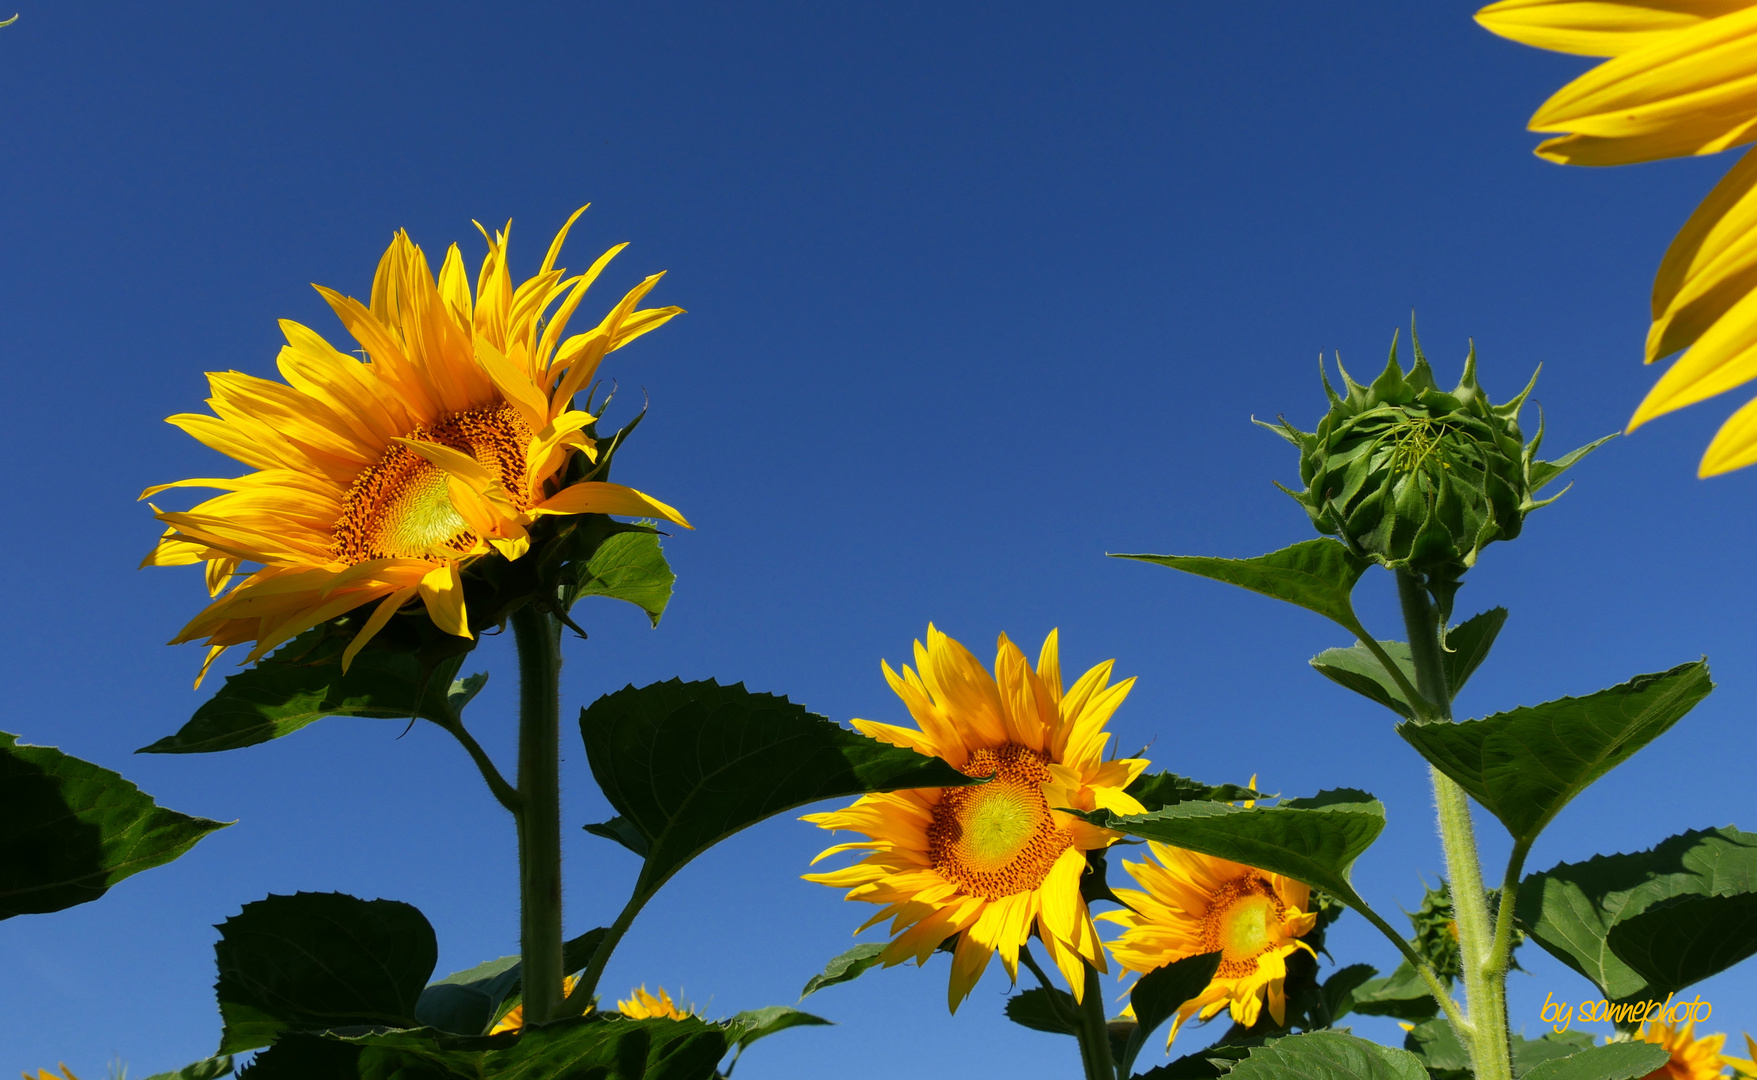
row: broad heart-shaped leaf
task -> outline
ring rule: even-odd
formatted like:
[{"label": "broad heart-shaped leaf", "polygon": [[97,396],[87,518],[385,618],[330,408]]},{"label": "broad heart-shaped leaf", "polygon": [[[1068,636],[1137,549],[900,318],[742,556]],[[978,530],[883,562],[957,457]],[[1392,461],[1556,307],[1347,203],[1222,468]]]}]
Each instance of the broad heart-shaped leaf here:
[{"label": "broad heart-shaped leaf", "polygon": [[1226,1074],[1255,1047],[1241,1044],[1226,1044],[1207,1047],[1135,1076],[1132,1080],[1213,1080]]},{"label": "broad heart-shaped leaf", "polygon": [[[1310,661],[1314,668],[1331,680],[1366,697],[1408,719],[1415,719],[1415,714],[1395,679],[1387,673],[1376,655],[1364,645],[1358,642],[1350,647],[1328,649]],[[1506,609],[1497,607],[1481,613],[1448,631],[1442,662],[1451,694],[1456,696],[1488,653],[1507,616]],[[1412,686],[1417,679],[1408,643],[1383,639],[1377,643],[1391,658]]]},{"label": "broad heart-shaped leaf", "polygon": [[133,874],[175,860],[211,831],[225,827],[225,823],[185,815],[156,805],[153,799],[119,774],[50,747],[19,744],[15,736],[0,731],[0,919],[25,914],[53,912],[100,898],[112,885]]},{"label": "broad heart-shaped leaf", "polygon": [[219,1077],[231,1075],[233,1071],[233,1060],[231,1055],[222,1055],[190,1064],[180,1069],[153,1075],[144,1080],[215,1080]]},{"label": "broad heart-shaped leaf", "polygon": [[1517,898],[1516,915],[1532,938],[1548,951],[1592,981],[1610,1001],[1628,1001],[1651,996],[1646,979],[1614,953],[1606,939],[1620,922],[1631,920],[1660,902],[1677,897],[1728,896],[1757,892],[1757,835],[1725,827],[1672,836],[1650,850],[1630,854],[1602,855],[1577,864],[1564,863],[1524,878]]},{"label": "broad heart-shaped leaf", "polygon": [[1396,730],[1432,764],[1455,781],[1501,820],[1517,841],[1528,844],[1576,794],[1664,732],[1712,690],[1706,663],[1699,660],[1661,673],[1639,676],[1619,686],[1581,698],[1569,697],[1457,724],[1399,724]]},{"label": "broad heart-shaped leaf", "polygon": [[1325,1013],[1331,1025],[1353,1011],[1354,995],[1364,985],[1374,980],[1378,970],[1367,964],[1357,963],[1336,970],[1323,982],[1321,990]]},{"label": "broad heart-shaped leaf", "polygon": [[1405,1035],[1404,1048],[1418,1057],[1426,1067],[1440,1073],[1468,1072],[1470,1065],[1469,1053],[1446,1018],[1436,1017],[1413,1026]]},{"label": "broad heart-shaped leaf", "polygon": [[1254,559],[1230,559],[1200,556],[1121,554],[1112,556],[1155,563],[1255,591],[1319,613],[1360,635],[1361,629],[1350,602],[1351,590],[1372,562],[1354,555],[1340,542],[1329,537],[1303,541]]},{"label": "broad heart-shaped leaf", "polygon": [[729,1045],[727,1029],[695,1018],[634,1020],[594,1015],[489,1038],[461,1038],[425,1028],[358,1034],[291,1034],[283,1037],[242,1071],[240,1080],[612,1080],[710,1080]]},{"label": "broad heart-shaped leaf", "polygon": [[431,924],[409,904],[385,900],[366,901],[340,893],[300,893],[252,902],[218,928],[222,935],[215,948],[220,977],[216,988],[224,1027],[220,1053],[235,1053],[267,1045],[284,1031],[367,1026],[416,1027],[415,1007],[437,960],[437,946]]},{"label": "broad heart-shaped leaf", "polygon": [[841,727],[783,698],[710,681],[685,683],[676,679],[640,688],[629,687],[599,699],[581,712],[581,730],[593,775],[613,807],[648,842],[648,853],[636,886],[636,898],[649,896],[690,859],[721,839],[777,813],[823,799],[915,787],[960,785],[977,782],[940,760],[871,739]]},{"label": "broad heart-shaped leaf", "polygon": [[1313,798],[1289,800],[1274,807],[1243,808],[1220,802],[1186,802],[1144,815],[1116,815],[1103,809],[1081,815],[1095,825],[1282,874],[1324,891],[1358,909],[1366,906],[1348,882],[1348,871],[1355,859],[1372,843],[1384,826],[1384,806],[1367,794],[1350,788],[1322,792]]},{"label": "broad heart-shaped leaf", "polygon": [[1594,1047],[1537,1064],[1522,1074],[1522,1080],[1634,1080],[1645,1077],[1664,1066],[1670,1059],[1671,1053],[1661,1046],[1643,1041],[1631,1041]]},{"label": "broad heart-shaped leaf", "polygon": [[1647,982],[1651,996],[1666,996],[1727,969],[1757,953],[1757,891],[1727,895],[1677,897],[1649,907],[1641,913],[1620,919],[1611,929],[1606,940],[1611,951]]},{"label": "broad heart-shaped leaf", "polygon": [[1233,1080],[1428,1080],[1428,1074],[1420,1059],[1408,1051],[1380,1045],[1342,1031],[1315,1031],[1267,1041],[1225,1075]]},{"label": "broad heart-shaped leaf", "polygon": [[822,973],[811,977],[805,985],[800,995],[800,1000],[825,987],[851,981],[879,963],[886,944],[874,942],[859,944],[830,960]]},{"label": "broad heart-shaped leaf", "polygon": [[1229,802],[1260,799],[1265,795],[1248,787],[1233,784],[1209,785],[1169,772],[1163,772],[1141,774],[1127,787],[1126,792],[1138,800],[1149,812],[1188,801],[1216,801]]},{"label": "broad heart-shaped leaf", "polygon": [[570,565],[564,577],[565,602],[569,605],[587,596],[601,596],[626,601],[646,612],[653,626],[657,627],[673,592],[675,576],[664,557],[658,536],[650,531],[619,532],[602,541],[587,561]]},{"label": "broad heart-shaped leaf", "polygon": [[1054,1034],[1078,1035],[1077,1020],[1069,1020],[1079,1016],[1079,1008],[1070,994],[1057,988],[1038,987],[1026,990],[1008,999],[1005,1008],[1005,1015],[1014,1022],[1031,1029]]},{"label": "broad heart-shaped leaf", "polygon": [[143,753],[202,753],[241,748],[288,735],[321,718],[334,715],[389,719],[424,718],[444,725],[458,722],[463,708],[488,679],[484,673],[456,681],[463,654],[438,660],[429,668],[415,652],[368,648],[356,656],[346,675],[341,671],[340,656],[349,638],[335,634],[330,626],[320,626],[298,637],[253,666],[227,677],[221,689],[176,733],[139,750]]},{"label": "broad heart-shaped leaf", "polygon": [[[457,1035],[482,1035],[517,1002],[522,993],[520,956],[510,955],[452,974],[425,987],[417,1001],[414,1016],[422,1025]],[[605,928],[596,928],[563,944],[563,967],[566,972],[578,971],[588,964],[606,933]]]}]

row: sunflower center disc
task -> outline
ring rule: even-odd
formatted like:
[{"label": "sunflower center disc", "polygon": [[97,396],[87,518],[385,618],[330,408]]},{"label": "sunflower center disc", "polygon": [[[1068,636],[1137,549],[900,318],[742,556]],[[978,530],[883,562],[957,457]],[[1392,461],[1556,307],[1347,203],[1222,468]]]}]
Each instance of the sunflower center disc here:
[{"label": "sunflower center disc", "polygon": [[1281,925],[1287,908],[1265,879],[1253,873],[1248,876],[1228,882],[1216,894],[1203,919],[1201,935],[1203,952],[1219,950],[1223,955],[1215,976],[1233,978],[1245,976],[1255,971],[1257,958],[1279,942]]},{"label": "sunflower center disc", "polygon": [[985,748],[974,751],[962,771],[971,776],[994,776],[981,786],[943,789],[927,832],[930,858],[936,871],[966,892],[992,900],[1037,888],[1048,874],[1058,856],[1071,845],[1071,837],[1058,826],[1041,788],[1051,777],[1043,755],[1022,746],[1010,745],[995,749]]},{"label": "sunflower center disc", "polygon": [[[334,527],[332,551],[337,559],[352,564],[378,558],[444,558],[468,554],[480,541],[453,504],[447,473],[401,444],[389,446],[380,461],[360,472],[343,497],[343,514]],[[406,436],[410,440],[436,443],[468,454],[496,471],[520,510],[525,509],[526,456],[531,433],[526,421],[510,406],[493,406],[450,415],[429,426],[417,427]]]}]

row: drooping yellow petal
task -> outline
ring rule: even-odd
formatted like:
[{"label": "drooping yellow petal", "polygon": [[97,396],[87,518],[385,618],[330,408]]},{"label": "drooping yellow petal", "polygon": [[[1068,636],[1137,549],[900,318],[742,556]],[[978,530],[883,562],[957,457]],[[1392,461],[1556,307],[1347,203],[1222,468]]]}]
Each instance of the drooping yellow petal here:
[{"label": "drooping yellow petal", "polygon": [[1647,339],[1647,362],[1652,362],[1689,346],[1744,296],[1757,287],[1757,155],[1746,153],[1700,204],[1668,248],[1655,279],[1652,301],[1653,323]]},{"label": "drooping yellow petal", "polygon": [[583,481],[563,489],[533,508],[533,514],[576,514],[593,513],[632,516],[662,517],[686,528],[694,528],[676,509],[632,488],[607,482]]},{"label": "drooping yellow petal", "polygon": [[1650,391],[1630,421],[1629,429],[1633,430],[1653,418],[1727,391],[1757,377],[1757,292],[1742,297],[1700,335],[1690,349],[1674,362]]},{"label": "drooping yellow petal", "polygon": [[435,626],[444,632],[467,638],[472,636],[468,624],[462,579],[456,563],[449,563],[435,568],[421,579],[419,593]]},{"label": "drooping yellow petal", "polygon": [[1640,49],[1713,18],[1752,6],[1757,0],[1527,0],[1501,0],[1476,12],[1475,20],[1494,34],[1535,47],[1588,56],[1617,56]]}]

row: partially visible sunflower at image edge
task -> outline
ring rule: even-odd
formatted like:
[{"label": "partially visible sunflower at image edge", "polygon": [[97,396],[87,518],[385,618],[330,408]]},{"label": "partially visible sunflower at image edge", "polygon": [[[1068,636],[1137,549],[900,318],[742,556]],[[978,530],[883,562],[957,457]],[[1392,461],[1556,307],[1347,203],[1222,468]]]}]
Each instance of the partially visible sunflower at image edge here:
[{"label": "partially visible sunflower at image edge", "polygon": [[[1530,130],[1555,135],[1535,148],[1539,157],[1561,164],[1604,166],[1710,154],[1757,140],[1757,0],[1502,0],[1479,10],[1475,20],[1495,34],[1533,46],[1573,54],[1610,58],[1556,91],[1530,119]],[[1757,158],[1746,153],[1704,199],[1669,246],[1655,278],[1645,358],[1649,364],[1688,348],[1660,379],[1630,419],[1629,432],[1659,416],[1720,394],[1757,377]],[[1700,476],[1716,475],[1757,463],[1757,400],[1735,411],[1713,438],[1699,466]]]},{"label": "partially visible sunflower at image edge", "polygon": [[1298,950],[1313,951],[1301,938],[1316,928],[1317,914],[1310,907],[1310,888],[1293,879],[1226,860],[1149,841],[1150,860],[1122,865],[1142,888],[1113,890],[1128,909],[1106,912],[1098,917],[1125,927],[1123,935],[1109,944],[1110,953],[1126,971],[1145,974],[1183,958],[1219,951],[1222,955],[1214,977],[1203,991],[1180,1008],[1167,1036],[1168,1049],[1183,1023],[1195,1014],[1205,1020],[1228,1008],[1234,1021],[1248,1028],[1257,1022],[1265,1005],[1278,1026],[1286,1022],[1286,959]]},{"label": "partially visible sunflower at image edge", "polygon": [[903,700],[918,729],[854,719],[854,727],[875,739],[942,758],[969,776],[993,778],[969,787],[915,789],[864,796],[844,810],[802,817],[826,830],[855,830],[871,839],[830,846],[813,861],[848,850],[870,852],[856,864],[833,872],[805,875],[806,880],[849,890],[846,899],[883,905],[860,931],[889,918],[893,938],[880,957],[887,967],[911,958],[923,965],[941,943],[957,934],[947,994],[954,1012],[998,951],[1009,977],[1016,981],[1019,956],[1034,928],[1077,999],[1083,996],[1086,965],[1105,972],[1103,950],[1080,888],[1089,851],[1107,847],[1122,838],[1057,809],[1144,813],[1144,807],[1124,790],[1150,763],[1142,759],[1104,759],[1107,722],[1133,686],[1133,677],[1110,686],[1110,660],[1089,670],[1064,692],[1055,631],[1045,639],[1035,669],[1007,636],[999,637],[994,676],[963,646],[929,625],[926,644],[914,642],[916,669],[881,666],[893,691]]},{"label": "partially visible sunflower at image edge", "polygon": [[277,358],[283,382],[232,372],[209,374],[211,414],[178,414],[167,421],[256,471],[235,478],[183,480],[148,488],[143,500],[172,487],[216,488],[225,492],[183,513],[153,509],[168,529],[142,565],[205,564],[211,602],[171,643],[204,639],[209,648],[202,673],[226,647],[253,642],[249,664],[297,634],[363,606],[376,605],[342,655],[344,668],[401,607],[418,599],[436,627],[455,636],[471,637],[461,575],[468,561],[493,553],[517,560],[530,546],[528,527],[543,515],[612,514],[663,518],[689,528],[679,511],[630,487],[592,480],[562,486],[557,479],[572,454],[598,461],[598,448],[585,431],[596,417],[570,406],[576,393],[590,385],[604,356],[683,312],[678,307],[637,308],[663,275],[652,275],[628,292],[593,330],[564,337],[569,320],[604,267],[626,244],[611,248],[584,273],[569,278],[555,263],[581,207],[557,233],[536,275],[515,286],[507,261],[508,228],[492,236],[472,290],[458,246],[450,246],[436,280],[421,249],[398,231],[377,267],[368,304],[315,285],[368,358],[351,357],[296,321],[279,322],[288,342]]},{"label": "partially visible sunflower at image edge", "polygon": [[1721,1080],[1727,1066],[1732,1066],[1742,1075],[1751,1075],[1747,1070],[1751,1062],[1724,1056],[1720,1053],[1728,1036],[1720,1033],[1698,1037],[1694,1031],[1695,1021],[1691,1020],[1677,1026],[1650,1020],[1644,1022],[1633,1038],[1663,1047],[1671,1055],[1670,1060],[1640,1080]]}]

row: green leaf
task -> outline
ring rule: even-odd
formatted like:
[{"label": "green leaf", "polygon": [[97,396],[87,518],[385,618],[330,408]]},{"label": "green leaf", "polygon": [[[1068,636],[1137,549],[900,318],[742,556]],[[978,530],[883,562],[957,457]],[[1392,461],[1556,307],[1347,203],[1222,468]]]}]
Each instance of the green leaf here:
[{"label": "green leaf", "polygon": [[[522,968],[519,955],[510,955],[452,974],[425,987],[416,1003],[415,1018],[423,1025],[457,1035],[482,1035],[518,1001],[521,995]],[[606,932],[605,928],[595,928],[563,944],[563,968],[569,972],[579,971],[589,963]]]},{"label": "green leaf", "polygon": [[[1349,647],[1327,649],[1309,662],[1319,673],[1344,687],[1362,695],[1407,719],[1412,719],[1415,715],[1402,691],[1387,673],[1377,657],[1363,644],[1357,643]],[[1408,644],[1384,639],[1378,642],[1413,685],[1416,679]]]},{"label": "green leaf", "polygon": [[[1394,677],[1387,673],[1377,656],[1363,644],[1357,642],[1352,647],[1327,649],[1309,662],[1314,668],[1331,680],[1370,699],[1407,719],[1415,719],[1416,715]],[[1448,632],[1442,659],[1450,691],[1455,697],[1487,655],[1507,616],[1505,608],[1494,608],[1473,617]],[[1408,643],[1390,640],[1376,642],[1391,658],[1410,685],[1416,685],[1417,679]]]},{"label": "green leaf", "polygon": [[1432,764],[1454,780],[1500,819],[1517,841],[1528,845],[1575,795],[1664,732],[1712,690],[1706,663],[1699,660],[1661,673],[1640,676],[1614,688],[1580,698],[1569,697],[1457,724],[1399,724],[1396,731]]},{"label": "green leaf", "polygon": [[1256,1047],[1248,1045],[1228,1044],[1212,1046],[1184,1056],[1135,1076],[1132,1080],[1213,1080],[1224,1075]]},{"label": "green leaf", "polygon": [[1361,575],[1371,564],[1371,560],[1353,555],[1341,542],[1326,537],[1301,542],[1256,558],[1238,560],[1199,556],[1120,554],[1112,556],[1154,563],[1255,591],[1319,613],[1358,634],[1363,633],[1350,603],[1351,592]]},{"label": "green leaf", "polygon": [[612,840],[644,859],[649,853],[646,839],[634,825],[625,818],[618,816],[601,823],[586,824],[583,828],[589,833]]},{"label": "green leaf", "polygon": [[1445,638],[1445,649],[1442,653],[1442,664],[1446,673],[1449,691],[1455,697],[1466,684],[1469,678],[1488,655],[1509,614],[1505,608],[1497,607],[1480,613],[1449,630]]},{"label": "green leaf", "polygon": [[1463,1073],[1468,1077],[1470,1068],[1469,1052],[1459,1039],[1447,1019],[1443,1017],[1436,1017],[1418,1024],[1405,1035],[1404,1048],[1417,1056],[1428,1069],[1446,1073]]},{"label": "green leaf", "polygon": [[233,1060],[231,1055],[222,1055],[193,1063],[177,1070],[158,1074],[145,1078],[145,1080],[215,1080],[219,1077],[231,1075],[233,1071]]},{"label": "green leaf", "polygon": [[416,1027],[416,1004],[437,960],[437,947],[431,925],[414,906],[387,900],[366,901],[340,893],[300,893],[252,902],[218,928],[222,935],[215,948],[220,977],[216,987],[224,1028],[219,1052],[234,1053],[268,1045],[282,1032],[355,1026]]},{"label": "green leaf", "polygon": [[585,596],[602,596],[625,601],[645,611],[656,628],[673,592],[675,576],[664,557],[658,535],[652,532],[631,531],[617,533],[602,541],[587,561],[571,565],[566,602],[569,606]]},{"label": "green leaf", "polygon": [[880,956],[886,947],[886,943],[862,943],[829,960],[823,972],[810,978],[800,994],[800,999],[826,987],[851,981],[880,963]]},{"label": "green leaf", "polygon": [[1248,787],[1230,784],[1209,785],[1170,772],[1144,773],[1126,787],[1127,793],[1136,798],[1149,812],[1190,801],[1211,801],[1232,802],[1265,798],[1263,794]]},{"label": "green leaf", "polygon": [[1673,993],[1736,965],[1757,952],[1757,891],[1731,895],[1683,896],[1660,902],[1635,915],[1624,917],[1612,926],[1606,940],[1611,951],[1647,983],[1652,997]]},{"label": "green leaf", "polygon": [[1142,975],[1130,992],[1130,1002],[1135,1014],[1136,1025],[1130,1033],[1122,1055],[1123,1069],[1131,1068],[1140,1051],[1158,1028],[1176,1014],[1180,1007],[1202,993],[1212,980],[1223,955],[1217,951],[1183,958]]},{"label": "green leaf", "polygon": [[1540,1039],[1528,1040],[1517,1034],[1513,1035],[1511,1041],[1514,1074],[1521,1077],[1538,1064],[1572,1055],[1595,1045],[1595,1037],[1588,1031],[1576,1030],[1564,1032],[1548,1032]]},{"label": "green leaf", "polygon": [[424,1028],[351,1035],[293,1033],[282,1037],[241,1072],[241,1080],[590,1080],[710,1080],[729,1045],[726,1029],[695,1018],[634,1020],[596,1015],[539,1026],[491,1038],[460,1038]]},{"label": "green leaf", "polygon": [[1429,1080],[1420,1058],[1406,1051],[1383,1046],[1341,1031],[1316,1031],[1267,1041],[1225,1075],[1232,1080]]},{"label": "green leaf", "polygon": [[601,698],[581,712],[581,729],[593,775],[615,810],[646,840],[649,850],[635,889],[636,898],[649,896],[683,865],[721,839],[780,812],[823,799],[926,786],[955,786],[978,782],[941,761],[849,731],[778,696],[748,692],[741,684],[722,686],[712,681],[685,683],[675,679],[641,688],[629,687]]},{"label": "green leaf", "polygon": [[52,748],[18,743],[16,737],[0,731],[0,918],[57,911],[100,898],[112,885],[133,874],[174,860],[225,823],[185,815],[156,805],[153,799],[119,774]]},{"label": "green leaf", "polygon": [[1059,989],[1038,987],[1027,990],[1008,999],[1005,1008],[1005,1015],[1016,1023],[1031,1029],[1056,1034],[1079,1035],[1078,1024],[1065,1019],[1063,1015],[1077,1017],[1080,1009],[1070,994]]},{"label": "green leaf", "polygon": [[1564,863],[1524,879],[1515,905],[1518,919],[1541,946],[1592,981],[1610,1001],[1630,1001],[1643,995],[1647,980],[1614,953],[1606,940],[1617,923],[1632,919],[1657,904],[1676,897],[1721,896],[1757,892],[1757,835],[1727,827],[1672,836],[1649,850],[1631,854],[1601,855],[1580,863]]},{"label": "green leaf", "polygon": [[1600,1046],[1537,1064],[1522,1075],[1522,1080],[1632,1080],[1646,1076],[1665,1065],[1670,1058],[1669,1052],[1658,1045],[1641,1041],[1631,1041]]},{"label": "green leaf", "polygon": [[356,656],[346,675],[341,671],[340,656],[350,640],[326,624],[304,633],[255,665],[228,677],[220,690],[177,732],[137,751],[144,753],[204,753],[241,748],[288,735],[324,717],[335,715],[385,719],[424,718],[445,725],[461,722],[461,710],[488,679],[486,673],[453,682],[464,657],[458,654],[426,666],[418,653],[386,649],[366,649]]},{"label": "green leaf", "polygon": [[1219,802],[1186,802],[1144,815],[1116,815],[1103,809],[1080,815],[1101,827],[1219,857],[1287,876],[1322,890],[1355,907],[1365,909],[1365,904],[1348,883],[1348,870],[1356,858],[1372,843],[1384,826],[1384,806],[1363,791],[1342,789],[1323,792],[1311,799],[1288,800],[1275,807],[1242,808]]},{"label": "green leaf", "polygon": [[728,1030],[740,1050],[760,1039],[789,1028],[800,1026],[833,1026],[832,1022],[825,1019],[788,1006],[777,1005],[736,1013],[728,1022]]},{"label": "green leaf", "polygon": [[1367,980],[1352,992],[1350,1003],[1351,1011],[1365,1015],[1390,1016],[1401,1020],[1418,1021],[1434,1017],[1440,1009],[1426,983],[1406,959],[1389,976]]},{"label": "green leaf", "polygon": [[1338,969],[1323,982],[1321,990],[1325,1011],[1331,1025],[1353,1011],[1354,994],[1376,976],[1378,970],[1367,964],[1357,963]]}]

